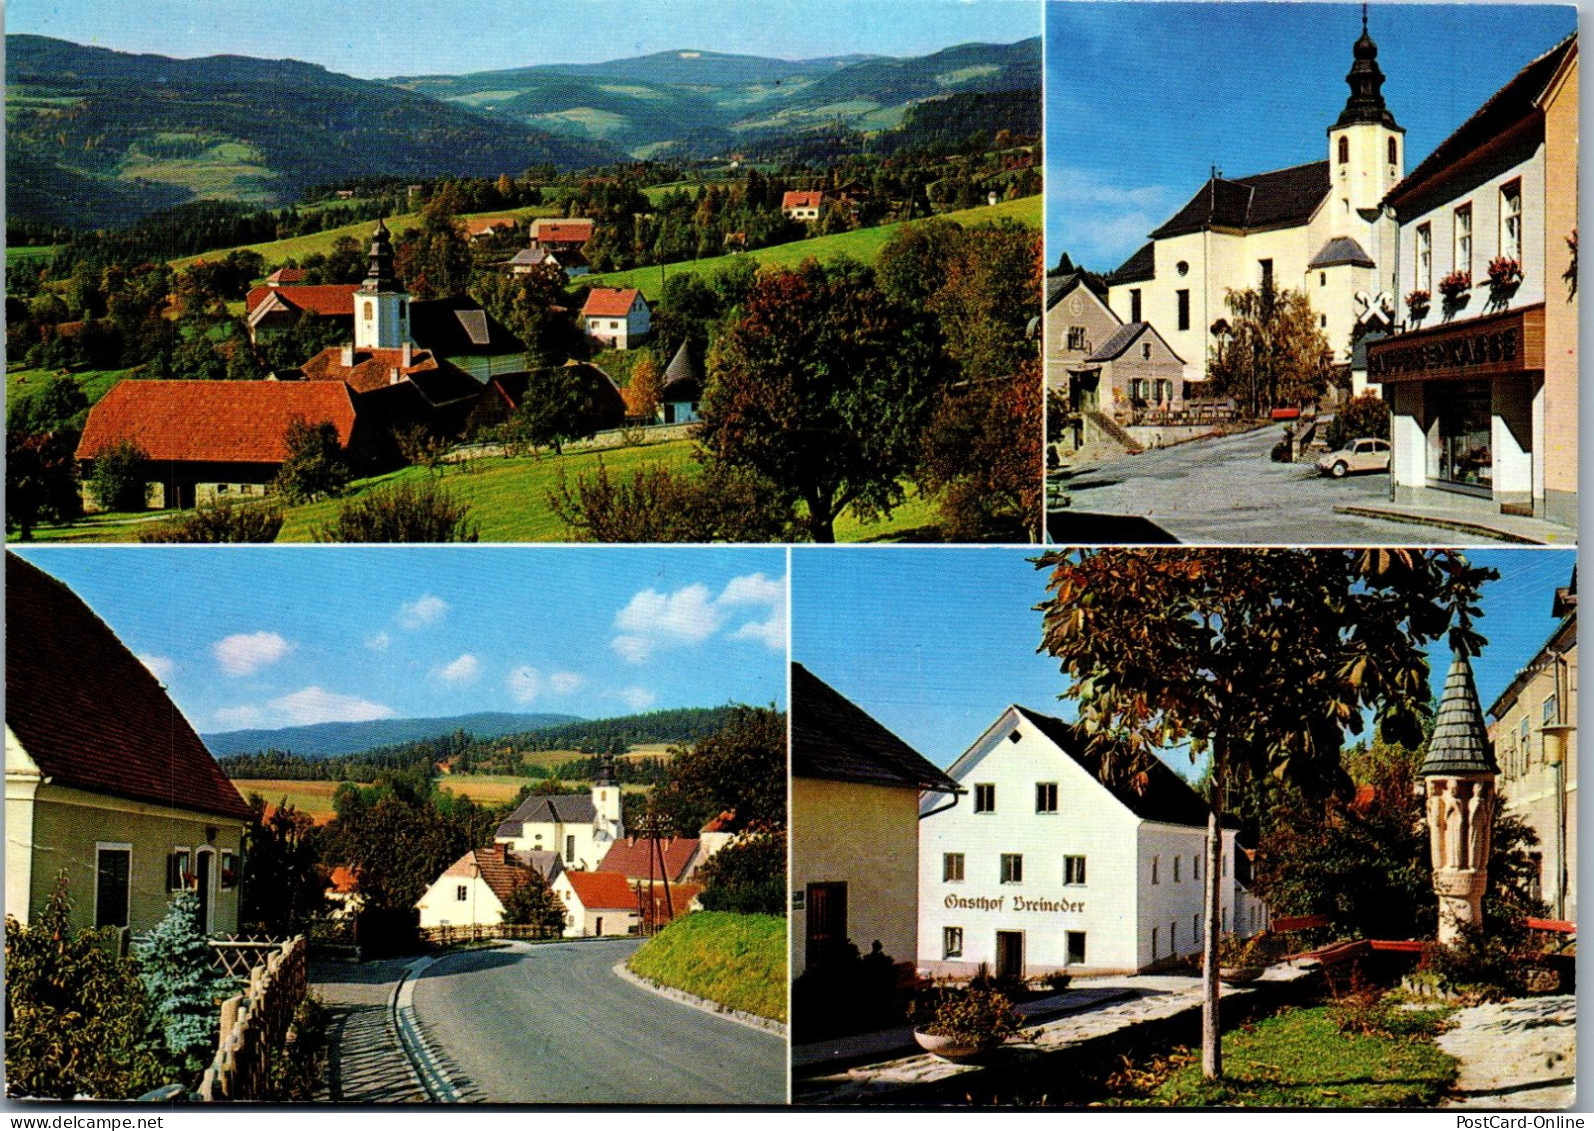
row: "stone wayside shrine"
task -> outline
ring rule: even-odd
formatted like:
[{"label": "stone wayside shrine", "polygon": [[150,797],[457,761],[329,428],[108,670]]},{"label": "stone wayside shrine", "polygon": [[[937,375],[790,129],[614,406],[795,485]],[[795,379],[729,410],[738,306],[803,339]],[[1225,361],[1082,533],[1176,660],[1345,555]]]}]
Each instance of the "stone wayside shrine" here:
[{"label": "stone wayside shrine", "polygon": [[1464,652],[1457,650],[1450,667],[1427,753],[1418,771],[1425,792],[1435,890],[1439,901],[1438,942],[1449,946],[1459,942],[1463,929],[1482,925],[1482,900],[1486,885],[1496,778],[1498,773],[1469,662]]}]

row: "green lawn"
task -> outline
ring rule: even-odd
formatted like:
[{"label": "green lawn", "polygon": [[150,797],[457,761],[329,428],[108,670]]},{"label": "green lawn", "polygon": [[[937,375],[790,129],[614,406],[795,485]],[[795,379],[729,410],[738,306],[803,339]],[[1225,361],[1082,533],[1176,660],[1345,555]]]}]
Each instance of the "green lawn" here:
[{"label": "green lawn", "polygon": [[[30,397],[45,386],[57,371],[38,368],[8,368],[6,372],[6,395],[8,403],[13,404]],[[133,373],[134,369],[117,369],[113,370],[88,370],[74,371],[69,374],[78,384],[91,405],[96,402],[118,382]]]},{"label": "green lawn", "polygon": [[[884,246],[904,223],[894,224],[803,240],[733,255],[721,256],[685,262],[582,277],[578,283],[611,287],[637,287],[651,302],[656,300],[662,288],[664,278],[680,273],[711,274],[738,260],[750,258],[759,263],[792,268],[810,257],[824,261],[846,255],[871,264]],[[1006,217],[1037,228],[1041,222],[1041,196],[1033,196],[989,206],[944,214],[941,218],[972,226]]]},{"label": "green lawn", "polygon": [[628,966],[638,975],[738,1010],[784,1022],[787,1016],[787,919],[777,916],[736,914],[704,911],[691,914],[672,923],[632,955]]},{"label": "green lawn", "polygon": [[8,262],[19,263],[36,259],[43,259],[52,257],[57,250],[56,245],[35,245],[33,246],[8,246],[5,250],[5,257]]},{"label": "green lawn", "polygon": [[1126,1101],[1133,1106],[1349,1107],[1433,1107],[1456,1075],[1457,1061],[1434,1046],[1433,1037],[1448,1009],[1408,1015],[1402,1027],[1414,1030],[1397,1035],[1343,1032],[1333,1018],[1331,1005],[1288,1010],[1223,1035],[1224,1080],[1209,1085],[1202,1079],[1198,1055],[1176,1057],[1183,1062],[1140,1096]]}]

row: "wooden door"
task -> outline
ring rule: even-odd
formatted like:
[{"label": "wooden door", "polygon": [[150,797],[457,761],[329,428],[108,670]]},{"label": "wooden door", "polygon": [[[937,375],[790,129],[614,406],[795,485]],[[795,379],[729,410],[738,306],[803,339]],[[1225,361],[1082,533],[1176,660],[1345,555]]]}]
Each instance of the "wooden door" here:
[{"label": "wooden door", "polygon": [[202,929],[206,934],[210,933],[211,927],[210,911],[211,903],[211,885],[213,853],[206,851],[197,853],[197,892],[199,904],[199,921]]},{"label": "wooden door", "polygon": [[996,975],[999,979],[1009,977],[1020,978],[1024,977],[1024,939],[1023,932],[1015,931],[997,931],[996,936]]},{"label": "wooden door", "polygon": [[806,967],[823,966],[847,942],[847,884],[833,882],[808,884],[806,891]]}]

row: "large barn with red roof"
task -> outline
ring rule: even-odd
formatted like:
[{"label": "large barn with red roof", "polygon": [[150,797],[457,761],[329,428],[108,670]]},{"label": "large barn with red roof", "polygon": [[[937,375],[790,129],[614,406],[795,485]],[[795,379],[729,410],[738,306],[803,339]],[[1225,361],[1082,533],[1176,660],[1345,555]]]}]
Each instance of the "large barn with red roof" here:
[{"label": "large barn with red roof", "polygon": [[161,919],[175,890],[186,887],[197,891],[207,931],[232,932],[238,930],[240,846],[250,810],[155,676],[101,619],[65,585],[16,555],[6,554],[6,912],[25,923],[45,905],[64,871],[76,926],[113,926],[145,933]]}]

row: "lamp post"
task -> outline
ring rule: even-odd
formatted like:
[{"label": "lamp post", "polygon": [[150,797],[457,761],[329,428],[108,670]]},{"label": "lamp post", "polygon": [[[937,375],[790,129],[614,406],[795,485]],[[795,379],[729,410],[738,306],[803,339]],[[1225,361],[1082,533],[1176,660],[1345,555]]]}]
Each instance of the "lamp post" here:
[{"label": "lamp post", "polygon": [[1486,886],[1497,771],[1469,661],[1464,651],[1455,650],[1427,752],[1418,772],[1426,795],[1426,817],[1429,829],[1434,888],[1439,902],[1438,942],[1449,946],[1459,941],[1465,928],[1482,926],[1482,899]]}]

